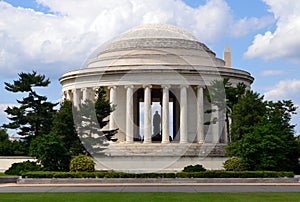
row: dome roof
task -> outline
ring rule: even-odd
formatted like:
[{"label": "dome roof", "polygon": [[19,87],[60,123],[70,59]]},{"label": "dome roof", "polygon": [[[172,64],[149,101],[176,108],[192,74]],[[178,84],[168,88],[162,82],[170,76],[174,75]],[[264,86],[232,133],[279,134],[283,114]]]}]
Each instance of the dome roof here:
[{"label": "dome roof", "polygon": [[[174,48],[194,49],[203,50],[211,54],[215,55],[208,47],[198,41],[193,35],[186,31],[182,29],[172,25],[164,24],[147,24],[138,26],[131,29],[117,37],[110,43],[106,46],[103,52],[109,52],[118,50],[139,49]],[[99,55],[102,53],[100,51]]]},{"label": "dome roof", "polygon": [[206,45],[198,41],[193,35],[186,31],[173,25],[161,24],[146,24],[144,25],[138,26],[131,29],[117,37],[104,48],[104,50],[100,51],[97,56],[88,62],[88,68],[99,68],[103,67],[105,68],[109,67],[110,70],[129,69],[136,67],[140,69],[149,68],[165,69],[166,67],[179,68],[186,66],[203,66],[224,66],[224,61],[215,57],[215,53],[210,50]]},{"label": "dome roof", "polygon": [[182,29],[172,25],[164,24],[143,24],[145,25],[138,26],[133,28],[122,34],[113,41],[129,40],[134,39],[139,39],[144,38],[151,39],[156,38],[154,39],[168,38],[177,39],[181,39],[193,41],[199,41],[193,35],[186,31]]}]

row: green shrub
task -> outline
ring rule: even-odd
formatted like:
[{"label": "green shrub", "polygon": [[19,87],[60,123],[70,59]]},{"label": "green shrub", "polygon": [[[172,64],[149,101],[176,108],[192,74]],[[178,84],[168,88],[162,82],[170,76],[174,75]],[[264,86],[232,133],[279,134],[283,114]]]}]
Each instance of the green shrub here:
[{"label": "green shrub", "polygon": [[184,167],[183,172],[199,172],[206,171],[206,170],[202,165],[198,164],[196,165],[191,165]]},{"label": "green shrub", "polygon": [[78,172],[79,171],[94,172],[95,170],[95,163],[90,157],[80,154],[80,155],[73,158],[70,163],[70,171],[74,171]]},{"label": "green shrub", "polygon": [[240,158],[236,157],[232,157],[228,159],[223,163],[223,164],[224,169],[227,171],[244,171],[245,169],[245,167],[243,165],[242,160],[241,162]]},{"label": "green shrub", "polygon": [[13,163],[9,169],[5,171],[5,174],[10,175],[20,175],[23,173],[21,172],[34,171],[38,171],[42,170],[42,167],[35,162],[29,161],[23,161],[25,162],[17,163]]},{"label": "green shrub", "polygon": [[294,177],[294,173],[292,172],[284,172],[266,171],[207,171],[203,172],[184,172],[176,173],[176,177],[179,178],[271,178],[290,177]]}]

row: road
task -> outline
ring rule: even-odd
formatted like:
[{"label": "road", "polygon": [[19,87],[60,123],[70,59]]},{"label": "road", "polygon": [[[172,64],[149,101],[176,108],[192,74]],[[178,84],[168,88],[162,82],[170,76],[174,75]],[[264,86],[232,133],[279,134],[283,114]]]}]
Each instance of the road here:
[{"label": "road", "polygon": [[300,192],[300,183],[295,183],[293,184],[272,184],[268,185],[264,184],[224,184],[220,185],[212,184],[177,185],[167,184],[140,184],[136,185],[130,184],[122,184],[104,185],[94,184],[78,185],[80,184],[72,185],[28,185],[6,184],[0,184],[0,193],[23,192]]}]

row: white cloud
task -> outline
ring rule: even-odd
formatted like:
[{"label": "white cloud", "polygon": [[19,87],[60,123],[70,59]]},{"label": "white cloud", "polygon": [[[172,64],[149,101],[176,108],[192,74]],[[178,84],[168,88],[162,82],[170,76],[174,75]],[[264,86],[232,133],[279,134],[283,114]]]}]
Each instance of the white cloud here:
[{"label": "white cloud", "polygon": [[7,121],[7,114],[3,111],[7,109],[7,107],[12,107],[16,105],[13,104],[0,104],[0,128],[2,124],[3,123],[7,123],[8,119]]},{"label": "white cloud", "polygon": [[191,8],[179,0],[120,0],[116,1],[98,0],[90,0],[86,1],[78,0],[37,0],[37,2],[48,8],[52,14],[47,14],[19,7],[14,7],[4,1],[0,1],[0,75],[3,77],[14,76],[21,71],[30,71],[33,69],[51,76],[58,77],[67,70],[78,68],[91,52],[109,39],[134,26],[146,23],[167,23],[176,25],[182,27],[191,32],[203,42],[214,41],[225,36],[240,36],[254,29],[258,29],[267,25],[270,21],[264,18],[260,19],[254,18],[234,19],[230,9],[225,0],[209,0],[204,4],[196,8]]},{"label": "white cloud", "polygon": [[270,89],[265,94],[265,99],[268,100],[278,101],[279,100],[292,100],[294,104],[294,105],[298,107],[296,115],[293,115],[292,120],[292,124],[296,125],[295,131],[296,130],[297,135],[300,135],[300,108],[299,110],[300,102],[300,80],[292,79],[294,80],[283,80],[281,81],[276,85]]},{"label": "white cloud", "polygon": [[262,71],[261,74],[263,76],[269,76],[280,75],[285,73],[285,71],[281,70],[264,70],[266,71]]},{"label": "white cloud", "polygon": [[290,0],[264,0],[265,3],[270,7],[269,11],[274,14],[277,21],[276,25],[276,29],[273,33],[269,31],[263,34],[256,35],[254,41],[245,54],[246,57],[250,58],[257,57],[261,57],[267,60],[277,58],[282,58],[286,57],[295,62],[300,62],[300,51],[299,53],[300,45],[300,1]]},{"label": "white cloud", "polygon": [[3,112],[4,114],[4,110],[5,110],[9,107],[13,107],[17,105],[13,104],[0,104],[0,113]]},{"label": "white cloud", "polygon": [[292,80],[283,80],[273,87],[268,91],[265,94],[265,98],[268,100],[275,100],[290,99],[294,101],[295,103],[299,105],[300,103],[300,80],[294,79]]}]

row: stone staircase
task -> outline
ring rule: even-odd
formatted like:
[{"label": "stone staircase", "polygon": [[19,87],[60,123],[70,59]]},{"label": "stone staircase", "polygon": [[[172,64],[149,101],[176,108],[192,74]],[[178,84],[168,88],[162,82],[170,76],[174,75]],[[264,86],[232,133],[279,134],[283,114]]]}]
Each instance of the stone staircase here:
[{"label": "stone staircase", "polygon": [[191,143],[185,144],[173,143],[167,144],[153,143],[149,144],[137,143],[128,144],[124,143],[112,143],[104,149],[101,153],[105,156],[118,157],[131,157],[138,156],[140,157],[145,156],[149,157],[153,156],[158,157],[180,157],[178,156],[185,157],[225,157],[225,150],[224,148],[225,144],[203,144]]}]

